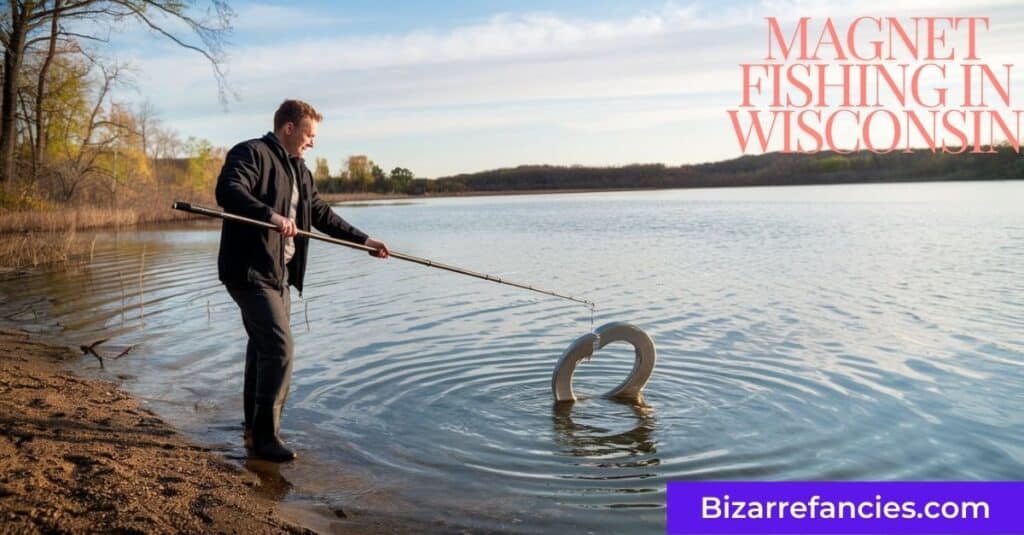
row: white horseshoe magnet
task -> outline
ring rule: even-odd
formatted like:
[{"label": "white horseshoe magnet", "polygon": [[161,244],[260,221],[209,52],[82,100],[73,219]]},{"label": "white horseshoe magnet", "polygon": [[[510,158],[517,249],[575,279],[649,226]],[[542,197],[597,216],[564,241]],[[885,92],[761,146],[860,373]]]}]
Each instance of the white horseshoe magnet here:
[{"label": "white horseshoe magnet", "polygon": [[556,402],[577,400],[572,387],[572,379],[574,371],[581,360],[592,355],[596,348],[599,349],[612,342],[625,341],[633,345],[635,350],[635,360],[633,368],[628,377],[618,386],[607,393],[606,397],[627,398],[636,399],[652,374],[656,359],[656,349],[653,341],[644,331],[633,325],[621,322],[612,322],[604,325],[574,341],[564,353],[556,365],[552,379],[552,389]]}]

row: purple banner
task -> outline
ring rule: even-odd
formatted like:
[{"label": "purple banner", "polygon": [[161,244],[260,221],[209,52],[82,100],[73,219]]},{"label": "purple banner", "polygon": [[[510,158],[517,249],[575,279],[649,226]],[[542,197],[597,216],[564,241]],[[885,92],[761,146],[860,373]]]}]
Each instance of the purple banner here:
[{"label": "purple banner", "polygon": [[868,533],[949,534],[1024,534],[1024,482],[669,482],[667,490],[667,532],[671,534],[864,534]]}]

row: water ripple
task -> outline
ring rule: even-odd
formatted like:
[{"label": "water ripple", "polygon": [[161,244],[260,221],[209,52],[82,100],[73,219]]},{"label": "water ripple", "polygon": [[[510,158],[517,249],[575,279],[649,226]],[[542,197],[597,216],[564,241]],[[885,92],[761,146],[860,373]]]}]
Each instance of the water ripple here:
[{"label": "water ripple", "polygon": [[[292,322],[298,352],[284,430],[290,441],[340,474],[362,471],[423,519],[443,510],[487,529],[535,532],[554,524],[603,531],[661,531],[666,481],[693,479],[1021,479],[1024,475],[1024,390],[1024,285],[1015,270],[1024,251],[1022,212],[1011,206],[976,211],[962,204],[939,202],[749,202],[725,190],[508,199],[438,200],[410,206],[379,206],[351,209],[356,223],[390,239],[395,248],[597,300],[594,322],[629,321],[649,332],[658,346],[658,365],[640,403],[623,403],[599,397],[629,373],[634,355],[627,344],[610,344],[578,368],[573,386],[585,396],[573,405],[555,405],[550,390],[552,368],[569,343],[592,328],[588,307],[326,246],[314,245],[304,296],[293,295]],[[216,280],[216,227],[193,226],[126,233],[98,240],[95,261],[67,271],[40,271],[0,282],[3,321],[59,334],[61,342],[79,344],[110,337],[110,350],[137,345],[127,358],[107,364],[130,388],[184,426],[233,443],[241,410],[241,373],[245,341],[236,307]],[[307,478],[319,495],[343,494],[348,480],[325,469]],[[933,188],[1008,187],[993,185],[921,185],[912,191],[928,193]],[[633,222],[628,233],[608,234],[607,221]],[[815,188],[785,188],[774,195],[811,195]],[[96,361],[82,361],[81,368],[96,371]]]}]

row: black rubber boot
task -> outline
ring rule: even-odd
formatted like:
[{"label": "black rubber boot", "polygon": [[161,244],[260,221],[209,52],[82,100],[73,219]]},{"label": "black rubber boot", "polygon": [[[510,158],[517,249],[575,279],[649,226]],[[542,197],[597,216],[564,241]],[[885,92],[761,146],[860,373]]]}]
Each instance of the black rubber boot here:
[{"label": "black rubber boot", "polygon": [[274,462],[287,462],[296,458],[296,454],[282,443],[277,435],[276,414],[272,407],[257,405],[254,414],[252,433],[253,451],[258,458]]}]

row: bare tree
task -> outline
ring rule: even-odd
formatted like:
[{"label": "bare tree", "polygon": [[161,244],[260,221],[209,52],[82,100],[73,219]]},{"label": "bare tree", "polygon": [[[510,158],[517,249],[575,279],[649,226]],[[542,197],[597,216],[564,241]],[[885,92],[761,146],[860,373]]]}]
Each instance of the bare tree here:
[{"label": "bare tree", "polygon": [[177,132],[168,128],[159,127],[154,130],[152,145],[152,151],[153,157],[157,160],[180,157],[184,146]]},{"label": "bare tree", "polygon": [[[195,1],[169,0],[55,0],[47,1],[9,0],[0,10],[0,43],[4,48],[2,103],[0,107],[0,184],[13,177],[17,125],[18,91],[26,51],[44,42],[49,50],[42,70],[46,71],[60,41],[82,40],[105,41],[104,29],[134,21],[143,25],[180,46],[199,53],[209,60],[218,84],[220,100],[226,103],[228,91],[224,69],[224,40],[231,29],[232,10],[224,0],[209,0],[210,8],[201,16],[193,16]],[[192,41],[169,28],[183,24],[199,42]],[[41,141],[41,130],[37,123],[34,142],[37,158]],[[43,94],[46,76],[43,71],[38,81],[36,96]],[[43,121],[37,112],[36,121]],[[85,33],[79,28],[89,28]]]},{"label": "bare tree", "polygon": [[[117,63],[107,64],[87,55],[89,62],[86,68],[75,75],[82,79],[89,79],[94,88],[91,92],[93,100],[86,104],[82,119],[65,121],[68,130],[59,134],[71,142],[64,144],[62,157],[49,171],[58,188],[59,198],[63,201],[70,201],[82,187],[97,178],[111,180],[116,178],[111,172],[111,166],[102,165],[101,158],[112,152],[114,146],[123,138],[133,134],[132,127],[128,127],[113,113],[105,112],[110,93],[121,80],[125,66]],[[116,183],[106,186],[112,195],[116,190]]]},{"label": "bare tree", "polygon": [[135,118],[141,145],[141,149],[147,157],[152,160],[156,158],[156,137],[157,131],[160,127],[159,113],[155,106],[148,100],[144,100],[138,107],[135,113]]},{"label": "bare tree", "polygon": [[48,46],[42,65],[38,74],[35,98],[35,135],[32,147],[32,176],[34,180],[37,175],[41,160],[45,151],[46,138],[44,133],[45,129],[43,123],[43,106],[46,78],[54,57],[57,51],[57,43],[60,30],[59,24],[61,9],[61,0],[54,0],[53,11],[51,18],[50,33],[47,40]]}]

